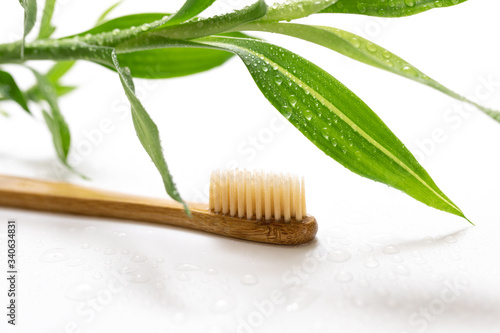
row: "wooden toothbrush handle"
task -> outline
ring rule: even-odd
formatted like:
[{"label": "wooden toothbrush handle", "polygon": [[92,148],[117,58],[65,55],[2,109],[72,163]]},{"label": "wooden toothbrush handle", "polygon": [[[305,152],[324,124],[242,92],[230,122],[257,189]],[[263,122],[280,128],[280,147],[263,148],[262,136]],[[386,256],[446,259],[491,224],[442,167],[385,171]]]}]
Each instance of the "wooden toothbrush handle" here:
[{"label": "wooden toothbrush handle", "polygon": [[185,213],[182,205],[172,201],[128,195],[92,189],[72,184],[21,178],[0,175],[0,205],[17,208],[100,217],[107,217],[172,225],[243,239],[260,242],[276,244],[302,244],[313,240],[318,229],[314,217],[309,216],[301,222],[292,221],[288,223],[264,222],[259,222],[211,213],[205,205],[189,204],[193,217],[188,217]]}]

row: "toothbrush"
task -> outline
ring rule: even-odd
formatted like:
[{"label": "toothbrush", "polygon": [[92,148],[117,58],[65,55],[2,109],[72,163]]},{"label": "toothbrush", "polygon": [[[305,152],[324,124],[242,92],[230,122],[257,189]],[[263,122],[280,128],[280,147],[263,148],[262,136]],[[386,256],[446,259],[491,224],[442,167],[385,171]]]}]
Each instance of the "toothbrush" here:
[{"label": "toothbrush", "polygon": [[67,183],[52,182],[6,176],[0,176],[0,205],[5,206],[43,211],[102,217],[106,217],[171,225],[198,230],[225,236],[264,243],[294,245],[307,243],[313,240],[317,232],[317,223],[315,218],[306,214],[304,180],[296,176],[236,170],[229,171],[214,171],[211,175],[209,205],[188,203],[192,216],[188,218],[181,204],[172,201],[121,194],[93,189]]}]

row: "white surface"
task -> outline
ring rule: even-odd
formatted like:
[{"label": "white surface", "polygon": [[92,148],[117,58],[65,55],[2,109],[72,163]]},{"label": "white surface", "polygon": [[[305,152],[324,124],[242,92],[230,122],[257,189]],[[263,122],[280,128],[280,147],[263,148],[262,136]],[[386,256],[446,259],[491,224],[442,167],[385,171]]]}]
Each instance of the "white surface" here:
[{"label": "white surface", "polygon": [[[203,202],[210,170],[229,165],[296,172],[306,177],[309,212],[318,218],[320,229],[316,242],[301,247],[278,247],[244,242],[176,228],[4,209],[0,209],[0,221],[17,218],[20,259],[19,325],[12,332],[212,332],[302,332],[498,332],[500,328],[500,265],[498,260],[500,232],[498,206],[500,191],[499,125],[476,110],[467,113],[464,105],[425,87],[366,66],[316,46],[288,38],[265,35],[268,39],[286,46],[325,68],[365,100],[421,160],[436,182],[478,227],[470,227],[465,220],[427,207],[397,191],[356,176],[329,159],[291,126],[284,123],[258,90],[240,61],[235,58],[216,70],[194,76],[163,81],[136,81],[140,97],[160,128],[167,159],[184,198]],[[64,81],[82,86],[60,103],[71,128],[77,153],[72,160],[79,170],[94,179],[90,183],[57,171],[49,135],[38,114],[35,121],[10,104],[11,119],[0,120],[0,173],[68,181],[125,192],[164,197],[161,181],[134,134],[126,102],[116,75],[96,65],[80,63]],[[338,15],[324,15],[304,21],[332,25],[365,35],[409,61],[438,81],[463,94],[472,95],[489,74],[496,83],[500,81],[497,13],[500,5],[494,0],[472,0],[460,6],[430,12],[397,21]],[[63,1],[55,17],[61,35],[80,31],[90,26],[101,11],[113,1]],[[16,1],[2,4],[0,16],[3,43],[19,32],[22,13]],[[166,11],[175,9],[181,1],[128,1],[115,12],[116,16],[138,11]],[[85,134],[97,130],[104,118],[109,120],[113,128],[91,145]],[[500,88],[497,84],[481,103],[500,108]],[[272,133],[272,138],[255,150],[250,149],[252,138]],[[1,268],[5,262],[5,222],[0,223]],[[434,131],[441,129],[445,136],[442,142],[428,143]],[[15,69],[23,77],[22,86],[29,86],[33,81],[25,70]],[[4,277],[0,279],[0,294],[4,304],[6,286]],[[284,294],[274,306],[269,305],[278,292]],[[0,327],[6,327],[4,313]],[[429,150],[422,150],[424,140]]]}]

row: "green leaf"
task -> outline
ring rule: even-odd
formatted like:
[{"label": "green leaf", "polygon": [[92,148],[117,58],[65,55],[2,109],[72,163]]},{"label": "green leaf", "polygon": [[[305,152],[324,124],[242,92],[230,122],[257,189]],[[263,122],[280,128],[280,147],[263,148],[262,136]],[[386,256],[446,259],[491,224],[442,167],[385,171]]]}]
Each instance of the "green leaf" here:
[{"label": "green leaf", "polygon": [[174,183],[163,154],[158,128],[145,109],[135,94],[135,89],[132,78],[127,69],[120,66],[114,50],[111,54],[112,60],[116,68],[126,95],[130,102],[133,122],[137,135],[142,145],[152,160],[161,175],[166,190],[170,197],[183,204],[187,214],[190,214],[189,209],[181,197]]},{"label": "green leaf", "polygon": [[223,33],[235,28],[241,25],[258,19],[266,15],[267,7],[264,0],[259,0],[253,4],[242,9],[223,15],[195,21],[191,21],[177,25],[163,27],[149,31],[136,37],[124,42],[119,46],[123,49],[129,46],[133,47],[136,44],[144,44],[150,38],[155,38],[158,36],[177,39],[189,39]]},{"label": "green leaf", "polygon": [[106,21],[108,15],[117,7],[124,2],[122,0],[115,3],[106,9],[101,15],[96,22],[96,26]]},{"label": "green leaf", "polygon": [[75,65],[76,61],[60,61],[56,63],[48,70],[48,71],[45,76],[51,83],[55,84]]},{"label": "green leaf", "polygon": [[60,97],[70,93],[76,89],[78,87],[74,86],[68,86],[57,84],[55,84],[54,87],[57,97]]},{"label": "green leaf", "polygon": [[435,8],[447,7],[459,4],[468,0],[340,0],[335,4],[330,6],[322,10],[321,13],[340,13],[357,14],[384,17],[400,17],[413,15]]},{"label": "green leaf", "polygon": [[234,55],[228,52],[218,50],[189,48],[169,48],[167,49],[155,49],[122,54],[118,54],[118,59],[121,65],[129,68],[133,77],[154,79],[178,77],[188,75],[205,71],[221,65]]},{"label": "green leaf", "polygon": [[325,153],[350,170],[364,177],[387,184],[406,193],[416,199],[432,207],[463,217],[463,213],[437,186],[425,170],[401,142],[369,107],[345,86],[320,68],[288,50],[257,40],[220,37],[209,37],[197,41],[210,46],[229,50],[235,53],[244,61],[254,80],[264,95],[279,111],[287,119],[312,142]]},{"label": "green leaf", "polygon": [[60,111],[57,101],[57,96],[53,85],[49,82],[45,76],[32,69],[37,81],[38,90],[41,98],[47,102],[50,112],[43,110],[43,116],[52,135],[54,146],[58,157],[64,165],[69,166],[67,163],[67,157],[70,149],[71,139],[69,128]]},{"label": "green leaf", "polygon": [[2,71],[0,69],[0,95],[7,99],[13,100],[15,102],[25,110],[26,112],[31,113],[29,109],[25,98],[14,79],[8,72]]},{"label": "green leaf", "polygon": [[39,32],[38,39],[43,39],[48,38],[52,35],[55,30],[55,27],[51,25],[51,21],[53,14],[56,0],[46,0],[42,18],[41,21],[40,31]]},{"label": "green leaf", "polygon": [[267,14],[258,21],[273,21],[292,20],[301,18],[306,17],[312,14],[317,13],[326,8],[334,4],[339,0],[296,0],[292,1],[288,1],[274,4],[268,8]]},{"label": "green leaf", "polygon": [[437,90],[453,98],[473,105],[490,116],[494,119],[500,122],[500,112],[485,107],[458,94],[442,85],[425,74],[412,65],[396,55],[381,47],[359,36],[349,32],[334,28],[322,26],[315,26],[287,23],[251,23],[239,28],[243,30],[254,30],[272,32],[283,34],[299,38],[324,46],[349,57],[364,63],[396,74],[428,86]]},{"label": "green leaf", "polygon": [[73,36],[65,37],[67,38],[77,36],[95,35],[100,33],[113,32],[113,30],[122,30],[143,25],[149,23],[161,20],[166,17],[168,18],[173,14],[167,13],[141,13],[139,14],[134,14],[118,17],[102,23],[93,28]]},{"label": "green leaf", "polygon": [[21,58],[24,58],[24,49],[25,39],[34,26],[36,21],[37,11],[37,5],[36,0],[19,0],[20,4],[24,9],[24,28],[22,41],[21,48]]},{"label": "green leaf", "polygon": [[180,23],[190,19],[196,16],[212,5],[215,0],[186,0],[186,1],[179,11],[172,17],[170,19],[166,24],[171,25]]}]

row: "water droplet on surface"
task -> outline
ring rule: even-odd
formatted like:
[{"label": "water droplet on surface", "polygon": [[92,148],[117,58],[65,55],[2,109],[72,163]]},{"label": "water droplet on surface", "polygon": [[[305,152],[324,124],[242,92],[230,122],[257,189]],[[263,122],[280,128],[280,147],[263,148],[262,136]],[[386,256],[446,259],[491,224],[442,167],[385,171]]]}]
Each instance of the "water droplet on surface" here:
[{"label": "water droplet on surface", "polygon": [[145,256],[141,254],[136,254],[132,256],[130,260],[133,262],[143,262],[147,261],[148,258]]},{"label": "water droplet on surface", "polygon": [[126,255],[130,254],[130,251],[127,249],[122,249],[121,252],[122,255]]},{"label": "water droplet on surface", "polygon": [[358,48],[360,46],[360,42],[358,38],[354,37],[351,38],[351,43],[354,47]]},{"label": "water droplet on surface", "polygon": [[148,281],[149,281],[149,276],[143,273],[139,273],[141,272],[134,274],[131,275],[130,280],[131,282],[140,283],[144,283]]},{"label": "water droplet on surface", "polygon": [[367,50],[371,52],[375,52],[377,51],[377,47],[374,43],[368,42],[367,41],[366,46]]},{"label": "water droplet on surface", "polygon": [[398,263],[400,263],[404,261],[404,258],[398,255],[393,255],[391,258],[392,261]]},{"label": "water droplet on surface", "polygon": [[218,274],[218,271],[217,270],[213,268],[210,268],[206,270],[206,274],[210,275],[214,275]]},{"label": "water droplet on surface", "polygon": [[109,248],[105,250],[104,253],[106,255],[113,255],[117,253],[117,250],[115,249]]},{"label": "water droplet on surface", "polygon": [[64,261],[69,259],[70,257],[69,251],[65,249],[61,248],[53,248],[55,249],[50,249],[40,256],[40,260],[44,262],[50,263],[54,263]]},{"label": "water droplet on surface", "polygon": [[382,251],[385,254],[392,255],[397,254],[401,251],[400,250],[396,245],[390,244],[392,245],[388,245],[383,248]]},{"label": "water droplet on surface", "polygon": [[362,260],[363,264],[366,268],[373,269],[378,267],[379,266],[379,262],[373,257],[372,256],[365,258]]},{"label": "water droplet on surface", "polygon": [[242,284],[247,285],[254,285],[259,283],[259,280],[257,276],[252,274],[246,274],[242,277],[241,282]]},{"label": "water droplet on surface", "polygon": [[338,282],[345,283],[349,282],[353,280],[353,274],[347,271],[341,271],[336,275],[335,280]]},{"label": "water droplet on surface", "polygon": [[333,262],[340,263],[342,263],[347,261],[352,257],[351,253],[344,249],[335,249],[331,251],[327,254],[327,259]]},{"label": "water droplet on surface", "polygon": [[415,0],[404,0],[404,2],[407,6],[412,7],[415,5]]},{"label": "water droplet on surface", "polygon": [[394,268],[393,272],[397,274],[402,276],[406,276],[410,275],[410,271],[408,267],[404,265],[398,265]]},{"label": "water droplet on surface", "polygon": [[186,281],[190,280],[190,277],[188,275],[183,273],[183,274],[178,275],[178,280],[182,281]]},{"label": "water droplet on surface", "polygon": [[201,269],[202,268],[196,265],[190,264],[184,263],[186,264],[179,264],[176,268],[176,270],[181,271],[200,271]]},{"label": "water droplet on surface", "polygon": [[292,110],[288,105],[287,107],[286,105],[282,107],[281,112],[286,119],[290,119],[292,115]]},{"label": "water droplet on surface", "polygon": [[356,7],[357,7],[358,11],[361,13],[365,13],[366,11],[366,5],[363,3],[358,3]]}]

